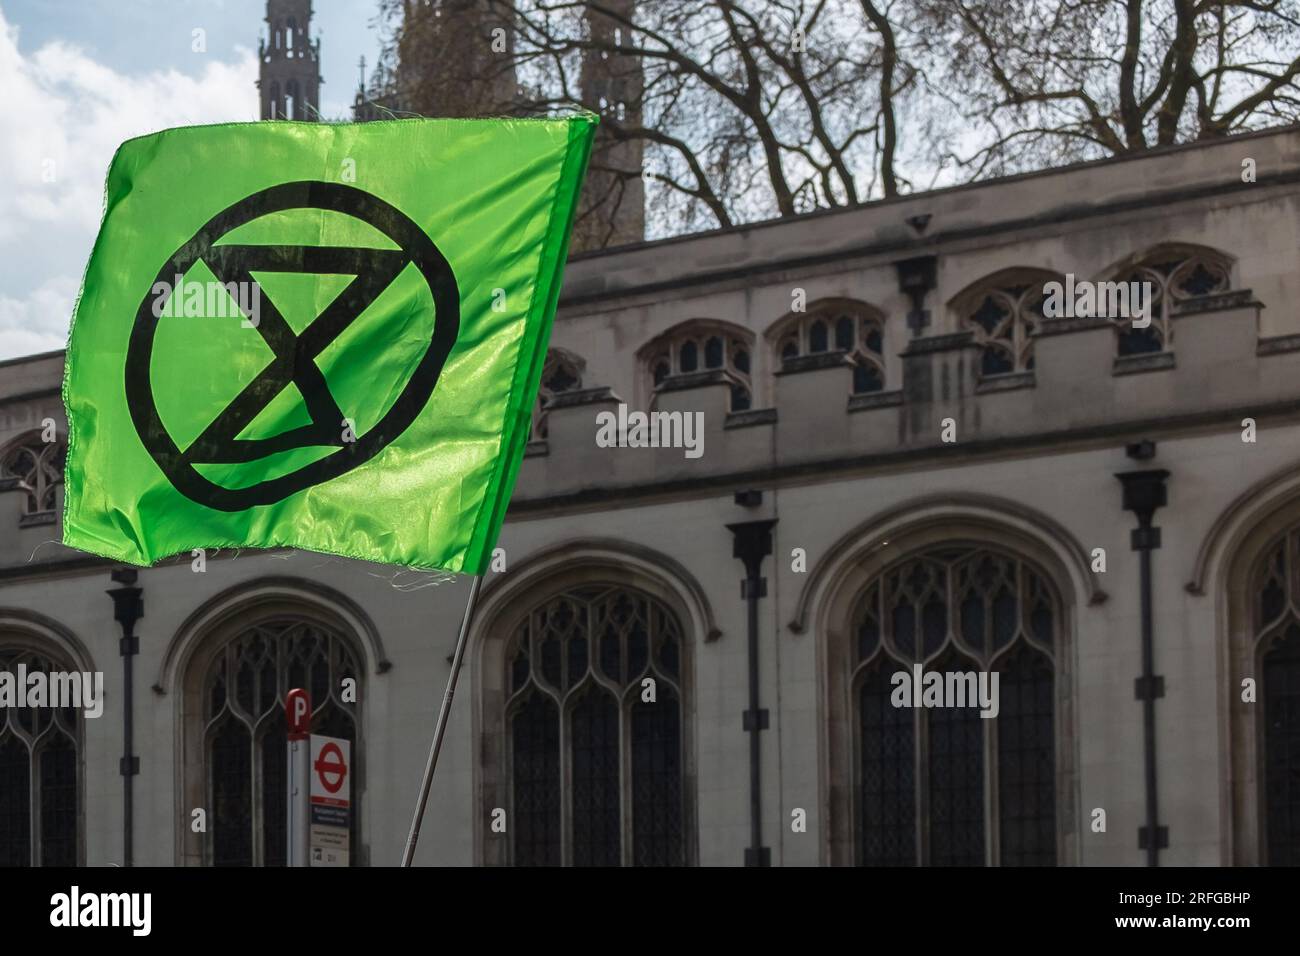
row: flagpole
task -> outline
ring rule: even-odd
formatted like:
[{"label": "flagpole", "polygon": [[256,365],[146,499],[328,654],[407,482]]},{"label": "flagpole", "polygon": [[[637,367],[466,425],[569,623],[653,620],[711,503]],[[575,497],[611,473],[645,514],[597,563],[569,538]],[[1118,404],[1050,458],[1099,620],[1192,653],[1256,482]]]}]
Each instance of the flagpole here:
[{"label": "flagpole", "polygon": [[401,862],[401,867],[409,867],[412,863],[430,790],[435,769],[450,712],[453,696],[482,579],[481,573],[473,578],[453,657],[452,666],[435,727],[434,735],[423,776],[419,798]]}]

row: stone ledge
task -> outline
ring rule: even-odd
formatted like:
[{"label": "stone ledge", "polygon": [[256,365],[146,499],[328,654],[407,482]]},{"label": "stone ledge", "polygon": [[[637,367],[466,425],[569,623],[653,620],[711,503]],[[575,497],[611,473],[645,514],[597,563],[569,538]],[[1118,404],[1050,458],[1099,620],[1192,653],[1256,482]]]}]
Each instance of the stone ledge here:
[{"label": "stone ledge", "polygon": [[618,396],[614,394],[610,386],[602,386],[563,392],[553,395],[546,407],[547,411],[559,408],[572,407],[607,401],[619,401]]},{"label": "stone ledge", "polygon": [[775,374],[779,376],[783,375],[796,374],[828,368],[838,368],[852,365],[847,352],[842,350],[833,350],[828,352],[798,356],[782,360],[781,365]]},{"label": "stone ledge", "polygon": [[25,528],[53,525],[58,524],[58,514],[54,511],[46,511],[21,515],[19,522],[19,528]]},{"label": "stone ledge", "polygon": [[883,407],[893,407],[903,404],[903,394],[901,389],[854,394],[848,397],[847,411],[854,412]]},{"label": "stone ledge", "polygon": [[1173,351],[1161,351],[1125,356],[1119,356],[1114,359],[1112,369],[1112,375],[1138,374],[1148,372],[1175,368],[1175,357]]},{"label": "stone ledge", "polygon": [[724,424],[724,430],[736,429],[777,423],[778,417],[777,408],[765,408],[728,412]]},{"label": "stone ledge", "polygon": [[1259,339],[1257,345],[1256,352],[1258,356],[1281,354],[1300,351],[1300,334],[1290,334]]},{"label": "stone ledge", "polygon": [[975,342],[973,332],[968,330],[960,332],[913,339],[909,342],[907,348],[901,353],[904,357],[970,348],[980,348],[979,344]]},{"label": "stone ledge", "polygon": [[711,369],[696,372],[673,375],[665,377],[655,390],[659,393],[663,393],[687,390],[715,385],[722,385],[731,386],[733,382],[724,369]]},{"label": "stone ledge", "polygon": [[1035,374],[1032,370],[1028,370],[983,378],[976,384],[975,394],[982,394],[1016,390],[1024,388],[1032,388],[1036,386]]},{"label": "stone ledge", "polygon": [[1109,318],[1098,316],[1088,316],[1086,317],[1072,317],[1048,319],[1044,319],[1030,335],[1034,338],[1040,338],[1105,328],[1114,325]]},{"label": "stone ledge", "polygon": [[1177,318],[1181,316],[1249,307],[1263,308],[1263,304],[1255,300],[1251,289],[1241,289],[1184,299],[1175,304],[1171,318]]}]

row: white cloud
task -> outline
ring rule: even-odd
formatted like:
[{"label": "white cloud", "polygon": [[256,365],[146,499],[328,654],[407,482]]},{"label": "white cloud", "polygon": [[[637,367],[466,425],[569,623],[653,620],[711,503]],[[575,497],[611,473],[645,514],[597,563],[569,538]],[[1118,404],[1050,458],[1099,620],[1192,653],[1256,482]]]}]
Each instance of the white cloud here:
[{"label": "white cloud", "polygon": [[196,54],[193,75],[171,69],[128,76],[102,65],[77,48],[55,41],[26,56],[18,47],[18,28],[7,21],[0,9],[0,153],[0,359],[64,345],[71,308],[102,213],[104,176],[116,147],[126,139],[168,127],[256,118],[256,54],[240,48],[238,61],[224,63],[210,55]]},{"label": "white cloud", "polygon": [[48,280],[24,298],[18,299],[0,294],[0,358],[52,351],[66,346],[67,326],[79,287],[78,279],[60,276]]}]

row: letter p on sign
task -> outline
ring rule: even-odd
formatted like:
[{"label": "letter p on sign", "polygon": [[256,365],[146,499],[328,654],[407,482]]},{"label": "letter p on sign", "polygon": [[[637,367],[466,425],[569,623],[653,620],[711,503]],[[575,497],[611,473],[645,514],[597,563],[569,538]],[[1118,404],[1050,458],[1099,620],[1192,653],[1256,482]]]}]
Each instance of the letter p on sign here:
[{"label": "letter p on sign", "polygon": [[286,715],[289,740],[299,740],[306,739],[310,732],[311,705],[309,692],[304,689],[296,688],[289,691],[286,697]]}]

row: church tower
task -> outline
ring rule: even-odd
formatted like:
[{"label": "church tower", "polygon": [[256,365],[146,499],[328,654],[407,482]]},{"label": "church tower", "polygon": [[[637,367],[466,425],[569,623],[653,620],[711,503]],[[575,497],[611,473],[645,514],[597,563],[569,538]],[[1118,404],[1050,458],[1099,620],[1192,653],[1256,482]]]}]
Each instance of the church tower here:
[{"label": "church tower", "polygon": [[319,41],[310,37],[311,0],[267,0],[267,35],[259,42],[259,91],[261,119],[319,120],[319,93],[321,81],[319,58]]},{"label": "church tower", "polygon": [[515,25],[513,3],[487,3],[482,0],[433,0],[407,6],[398,47],[396,89],[404,107],[424,116],[461,117],[509,115],[517,110],[519,91],[513,53]]},{"label": "church tower", "polygon": [[[642,125],[643,75],[639,59],[623,55],[611,56],[603,52],[587,51],[581,60],[580,85],[583,106],[601,115],[603,122],[598,126],[571,242],[571,250],[577,252],[639,242],[645,239],[645,198],[642,174],[644,140],[622,139],[612,130],[616,127],[635,129]],[[587,32],[594,42],[616,48],[632,41],[621,21],[590,8],[585,13]],[[604,7],[631,21],[638,0],[606,0]]]}]

